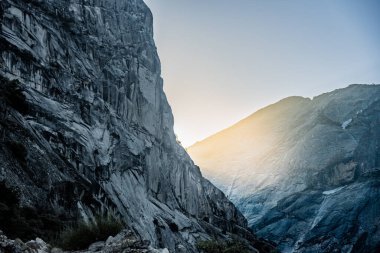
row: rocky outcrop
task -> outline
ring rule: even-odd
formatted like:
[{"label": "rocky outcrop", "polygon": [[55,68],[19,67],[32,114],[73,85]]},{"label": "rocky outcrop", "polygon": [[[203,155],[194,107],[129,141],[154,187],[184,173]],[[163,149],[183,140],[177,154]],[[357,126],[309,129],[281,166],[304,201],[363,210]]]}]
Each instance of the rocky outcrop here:
[{"label": "rocky outcrop", "polygon": [[207,177],[228,195],[248,219],[249,223],[258,235],[274,241],[283,252],[378,252],[380,248],[379,196],[380,192],[380,130],[380,85],[352,85],[351,86],[318,96],[312,99],[297,97],[286,98],[257,112],[233,126],[191,147],[188,151]]},{"label": "rocky outcrop", "polygon": [[84,220],[92,219],[98,211],[116,213],[121,216],[128,226],[145,240],[149,240],[154,247],[167,248],[173,253],[185,247],[187,253],[196,251],[194,245],[197,240],[214,237],[224,237],[233,232],[252,239],[252,235],[246,230],[247,221],[217,188],[202,177],[200,170],[193,163],[185,151],[176,141],[173,129],[173,117],[163,90],[163,82],[160,76],[160,63],[153,40],[152,14],[142,0],[2,0],[0,4],[0,90],[0,189],[9,193],[9,198],[3,194],[0,198],[1,228],[11,238],[18,236],[25,240],[38,236],[47,237],[62,226],[75,220],[80,216]]},{"label": "rocky outcrop", "polygon": [[[110,236],[105,242],[103,241],[95,242],[90,245],[88,249],[80,251],[71,251],[71,253],[118,253],[122,252],[129,253],[166,253],[170,252],[166,249],[155,249],[149,246],[149,242],[140,240],[130,231],[125,230],[114,237]],[[54,247],[45,242],[39,238],[34,239],[36,240],[31,240],[25,243],[18,239],[13,240],[8,238],[0,231],[0,252],[25,253],[62,253],[66,252],[59,248]]]}]

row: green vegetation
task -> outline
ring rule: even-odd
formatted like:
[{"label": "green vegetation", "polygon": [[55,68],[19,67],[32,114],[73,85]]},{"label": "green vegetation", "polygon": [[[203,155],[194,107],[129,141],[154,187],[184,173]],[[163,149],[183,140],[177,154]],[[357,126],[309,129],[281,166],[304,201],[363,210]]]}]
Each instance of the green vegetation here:
[{"label": "green vegetation", "polygon": [[196,245],[199,250],[204,253],[251,253],[255,251],[251,250],[247,244],[241,241],[236,240],[228,242],[210,240],[208,241],[199,241]]},{"label": "green vegetation", "polygon": [[113,236],[119,233],[125,226],[118,217],[116,213],[111,210],[106,211],[99,210],[100,215],[96,218],[94,222],[88,224],[82,221],[75,225],[63,227],[65,224],[72,223],[68,220],[64,220],[58,216],[42,209],[36,209],[20,206],[20,194],[17,190],[10,187],[4,182],[0,181],[0,229],[11,239],[19,238],[25,241],[31,240],[39,237],[53,245],[66,250],[79,250],[88,248],[89,245],[97,241],[105,241],[109,236]]},{"label": "green vegetation", "polygon": [[86,249],[88,246],[97,241],[104,241],[110,236],[114,236],[120,232],[124,227],[123,223],[118,219],[113,216],[109,215],[105,217],[101,216],[97,217],[95,222],[89,223],[81,222],[75,226],[67,228],[61,232],[61,233],[55,244],[59,247],[65,250],[79,250]]},{"label": "green vegetation", "polygon": [[51,235],[53,235],[60,230],[62,221],[56,216],[43,210],[37,210],[27,207],[21,207],[19,204],[19,193],[16,189],[12,189],[3,182],[0,182],[0,229],[11,239],[19,238],[25,241],[41,237],[44,239],[49,240]]}]

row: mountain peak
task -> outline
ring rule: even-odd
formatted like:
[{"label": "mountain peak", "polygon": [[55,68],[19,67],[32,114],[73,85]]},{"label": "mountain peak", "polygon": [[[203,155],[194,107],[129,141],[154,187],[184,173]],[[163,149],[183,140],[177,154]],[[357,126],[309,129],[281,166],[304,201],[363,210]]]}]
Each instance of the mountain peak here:
[{"label": "mountain peak", "polygon": [[[376,253],[378,226],[376,210],[379,188],[379,149],[380,137],[378,127],[380,120],[378,112],[380,108],[380,85],[350,85],[349,87],[322,94],[312,100],[300,97],[290,97],[266,107],[228,128],[190,147],[188,151],[205,176],[226,193],[248,219],[250,225],[258,234],[279,244],[280,251],[322,252],[325,244],[338,251],[355,246],[366,233],[366,241],[360,246]],[[359,225],[363,231],[351,229]],[[366,220],[365,215],[372,218]]]}]

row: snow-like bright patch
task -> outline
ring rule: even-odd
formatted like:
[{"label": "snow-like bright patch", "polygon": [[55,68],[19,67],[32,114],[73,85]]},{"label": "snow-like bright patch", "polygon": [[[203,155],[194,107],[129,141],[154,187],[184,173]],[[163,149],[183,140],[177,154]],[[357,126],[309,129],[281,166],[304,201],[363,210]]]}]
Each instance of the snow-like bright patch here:
[{"label": "snow-like bright patch", "polygon": [[324,191],[323,194],[326,195],[330,195],[335,193],[339,191],[345,187],[343,186],[344,187],[339,187],[328,191]]},{"label": "snow-like bright patch", "polygon": [[352,122],[352,119],[350,119],[342,123],[341,127],[343,128],[341,129],[346,129],[348,125]]}]

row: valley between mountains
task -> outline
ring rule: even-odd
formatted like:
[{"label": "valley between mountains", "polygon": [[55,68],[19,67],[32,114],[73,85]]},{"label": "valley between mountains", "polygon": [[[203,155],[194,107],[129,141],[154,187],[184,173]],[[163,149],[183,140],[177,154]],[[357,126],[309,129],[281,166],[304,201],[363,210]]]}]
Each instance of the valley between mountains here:
[{"label": "valley between mountains", "polygon": [[0,5],[0,229],[0,252],[53,252],[53,246],[62,246],[68,250],[85,250],[89,245],[88,252],[199,252],[198,243],[205,241],[228,242],[238,238],[249,252],[270,252],[275,250],[271,244],[258,239],[247,227],[247,220],[226,197],[223,193],[202,176],[200,171],[176,140],[173,128],[173,116],[164,92],[160,62],[153,37],[153,16],[143,0],[1,0]]},{"label": "valley between mountains", "polygon": [[0,5],[0,252],[55,253],[63,252],[104,253],[130,252],[141,253],[248,253],[301,252],[308,253],[331,252],[380,252],[380,86],[356,84],[312,98],[289,97],[258,111],[234,125],[184,150],[177,140],[173,129],[174,118],[163,88],[165,83],[161,76],[161,65],[153,35],[153,15],[143,0],[1,0]]}]

